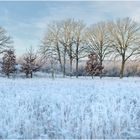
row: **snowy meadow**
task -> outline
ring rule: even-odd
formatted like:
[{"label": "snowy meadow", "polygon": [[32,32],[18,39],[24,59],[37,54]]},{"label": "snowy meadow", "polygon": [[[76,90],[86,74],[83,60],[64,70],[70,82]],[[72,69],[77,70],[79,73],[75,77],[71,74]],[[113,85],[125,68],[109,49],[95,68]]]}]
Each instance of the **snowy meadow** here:
[{"label": "snowy meadow", "polygon": [[105,78],[101,79],[97,78],[92,79],[83,77],[78,79],[72,78],[58,78],[54,79],[45,78],[23,79],[18,78],[16,79],[12,79],[0,78],[0,138],[48,138],[59,139],[57,138],[66,139],[71,138],[75,139],[112,138],[140,138],[140,78],[125,78],[121,80],[118,78]]}]

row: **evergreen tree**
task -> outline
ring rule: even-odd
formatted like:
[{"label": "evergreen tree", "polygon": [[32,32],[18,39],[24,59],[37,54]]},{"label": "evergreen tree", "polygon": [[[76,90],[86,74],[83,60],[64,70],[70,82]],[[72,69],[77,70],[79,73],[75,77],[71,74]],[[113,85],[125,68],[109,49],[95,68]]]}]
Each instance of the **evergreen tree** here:
[{"label": "evergreen tree", "polygon": [[10,73],[14,73],[16,70],[15,66],[16,64],[16,57],[14,53],[15,52],[11,50],[7,50],[9,51],[6,51],[2,59],[3,60],[2,63],[2,71],[9,79]]},{"label": "evergreen tree", "polygon": [[98,59],[98,57],[96,53],[94,52],[90,54],[89,53],[88,58],[90,60],[87,61],[86,68],[85,68],[88,74],[92,76],[93,79],[93,76],[101,74],[101,73],[103,69],[103,67],[100,63]]}]

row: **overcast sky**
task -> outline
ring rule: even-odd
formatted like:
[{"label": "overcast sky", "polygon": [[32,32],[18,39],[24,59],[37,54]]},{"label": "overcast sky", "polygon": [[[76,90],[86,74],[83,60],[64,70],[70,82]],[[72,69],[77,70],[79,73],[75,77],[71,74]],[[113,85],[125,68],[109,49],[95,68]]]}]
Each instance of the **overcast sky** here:
[{"label": "overcast sky", "polygon": [[4,2],[0,1],[0,26],[4,27],[12,37],[14,41],[14,45],[16,50],[16,54],[19,55],[23,54],[26,50],[28,48],[31,46],[37,48],[41,40],[46,29],[48,23],[54,20],[59,20],[67,18],[72,18],[84,20],[87,25],[93,24],[100,21],[126,17],[131,17],[135,19],[136,21],[140,21],[140,3],[139,1],[135,2],[124,2],[120,1],[116,2],[112,1],[105,2],[107,1],[99,2],[93,1],[85,2],[87,1],[79,2],[73,2],[75,1],[68,2],[64,1],[62,2],[56,1],[58,2],[36,1],[30,1]]}]

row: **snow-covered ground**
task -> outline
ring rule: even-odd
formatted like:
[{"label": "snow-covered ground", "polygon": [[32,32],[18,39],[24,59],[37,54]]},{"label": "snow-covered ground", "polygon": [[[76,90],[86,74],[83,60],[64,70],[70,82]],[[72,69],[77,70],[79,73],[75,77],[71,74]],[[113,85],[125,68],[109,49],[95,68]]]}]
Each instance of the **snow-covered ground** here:
[{"label": "snow-covered ground", "polygon": [[81,78],[77,79],[73,78],[68,78],[64,79],[62,78],[58,78],[54,80],[47,78],[21,79],[20,78],[14,79],[0,78],[0,138],[60,138],[64,139],[65,138],[84,138],[82,139],[95,138],[140,138],[140,78],[125,78],[121,80],[118,78],[105,78],[101,79]]}]

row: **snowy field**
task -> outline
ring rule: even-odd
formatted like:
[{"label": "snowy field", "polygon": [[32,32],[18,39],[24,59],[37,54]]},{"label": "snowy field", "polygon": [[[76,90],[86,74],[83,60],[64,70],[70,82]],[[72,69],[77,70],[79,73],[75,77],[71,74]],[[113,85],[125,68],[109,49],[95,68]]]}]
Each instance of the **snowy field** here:
[{"label": "snowy field", "polygon": [[140,138],[140,78],[125,78],[121,80],[118,78],[104,78],[101,80],[97,78],[93,79],[89,78],[81,78],[77,79],[73,78],[68,78],[64,79],[60,78],[53,80],[49,78],[19,79],[12,79],[0,78],[0,138],[63,138],[61,139],[70,138],[84,139],[93,138]]}]

